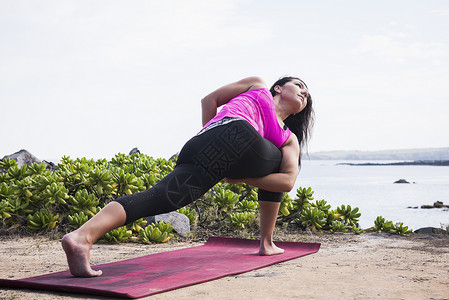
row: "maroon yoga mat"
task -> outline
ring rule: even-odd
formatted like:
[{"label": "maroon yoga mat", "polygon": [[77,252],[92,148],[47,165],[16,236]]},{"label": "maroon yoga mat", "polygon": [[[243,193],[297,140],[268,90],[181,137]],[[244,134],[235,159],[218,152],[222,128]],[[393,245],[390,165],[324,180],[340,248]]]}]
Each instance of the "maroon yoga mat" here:
[{"label": "maroon yoga mat", "polygon": [[276,242],[277,245],[285,250],[285,254],[270,256],[257,256],[259,241],[242,239],[211,237],[204,245],[145,256],[116,262],[93,266],[92,269],[101,269],[103,273],[102,277],[82,278],[73,277],[68,271],[60,272],[16,280],[0,279],[0,287],[25,288],[47,290],[130,298],[138,298],[231,275],[249,271],[266,266],[317,252],[321,245],[317,243]]}]

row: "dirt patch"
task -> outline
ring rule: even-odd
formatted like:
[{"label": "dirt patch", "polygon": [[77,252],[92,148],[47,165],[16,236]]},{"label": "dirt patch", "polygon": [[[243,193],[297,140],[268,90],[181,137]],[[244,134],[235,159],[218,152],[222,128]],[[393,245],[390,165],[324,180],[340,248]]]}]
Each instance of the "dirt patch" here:
[{"label": "dirt patch", "polygon": [[[322,234],[302,233],[283,237],[283,240],[310,242],[318,242],[323,245],[318,253],[274,265],[253,271],[167,292],[153,296],[146,299],[257,299],[338,299],[342,298],[359,299],[449,299],[449,235],[421,235],[415,234],[405,237],[383,234],[366,233],[361,235],[347,234]],[[58,240],[41,237],[28,237],[16,238],[2,236],[0,243],[1,278],[16,279],[65,270],[67,266],[64,255]],[[93,264],[107,263],[154,253],[200,245],[204,242],[200,240],[173,240],[163,244],[144,245],[140,244],[95,244],[92,250],[91,257]],[[28,290],[0,289],[0,299],[107,299],[100,297]]]}]

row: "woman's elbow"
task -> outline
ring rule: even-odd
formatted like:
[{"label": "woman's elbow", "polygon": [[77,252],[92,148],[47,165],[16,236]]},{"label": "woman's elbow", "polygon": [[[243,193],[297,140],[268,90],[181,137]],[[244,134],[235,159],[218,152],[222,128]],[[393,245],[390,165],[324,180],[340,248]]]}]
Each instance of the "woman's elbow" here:
[{"label": "woman's elbow", "polygon": [[292,183],[288,183],[286,187],[285,192],[289,192],[292,191],[295,185],[294,182]]},{"label": "woman's elbow", "polygon": [[282,192],[290,192],[294,187],[296,183],[296,177],[294,178],[290,178],[286,180],[285,181],[282,186]]},{"label": "woman's elbow", "polygon": [[201,105],[202,109],[206,108],[211,105],[209,104],[211,101],[212,100],[208,99],[205,97],[206,98],[202,98],[201,101]]}]

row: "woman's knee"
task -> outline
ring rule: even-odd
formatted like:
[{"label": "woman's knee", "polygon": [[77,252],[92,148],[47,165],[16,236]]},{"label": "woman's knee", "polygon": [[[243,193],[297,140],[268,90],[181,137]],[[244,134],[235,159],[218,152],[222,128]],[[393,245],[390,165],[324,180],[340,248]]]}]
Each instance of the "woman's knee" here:
[{"label": "woman's knee", "polygon": [[264,190],[259,188],[258,193],[258,199],[259,201],[276,202],[281,202],[283,197],[283,194],[285,193],[279,192],[273,192]]}]

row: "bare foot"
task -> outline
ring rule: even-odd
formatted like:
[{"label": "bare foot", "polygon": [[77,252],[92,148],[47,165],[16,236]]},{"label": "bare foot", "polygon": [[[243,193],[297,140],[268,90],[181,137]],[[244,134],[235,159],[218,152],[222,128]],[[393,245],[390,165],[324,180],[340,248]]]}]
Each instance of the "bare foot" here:
[{"label": "bare foot", "polygon": [[268,256],[281,254],[285,252],[285,250],[281,248],[278,247],[273,243],[266,245],[265,245],[261,243],[259,250],[259,255],[262,256]]},{"label": "bare foot", "polygon": [[102,271],[96,271],[91,268],[90,263],[90,253],[91,245],[87,243],[85,238],[81,238],[78,233],[75,231],[64,236],[61,242],[66,255],[70,271],[72,275],[79,277],[93,277],[102,275]]}]

